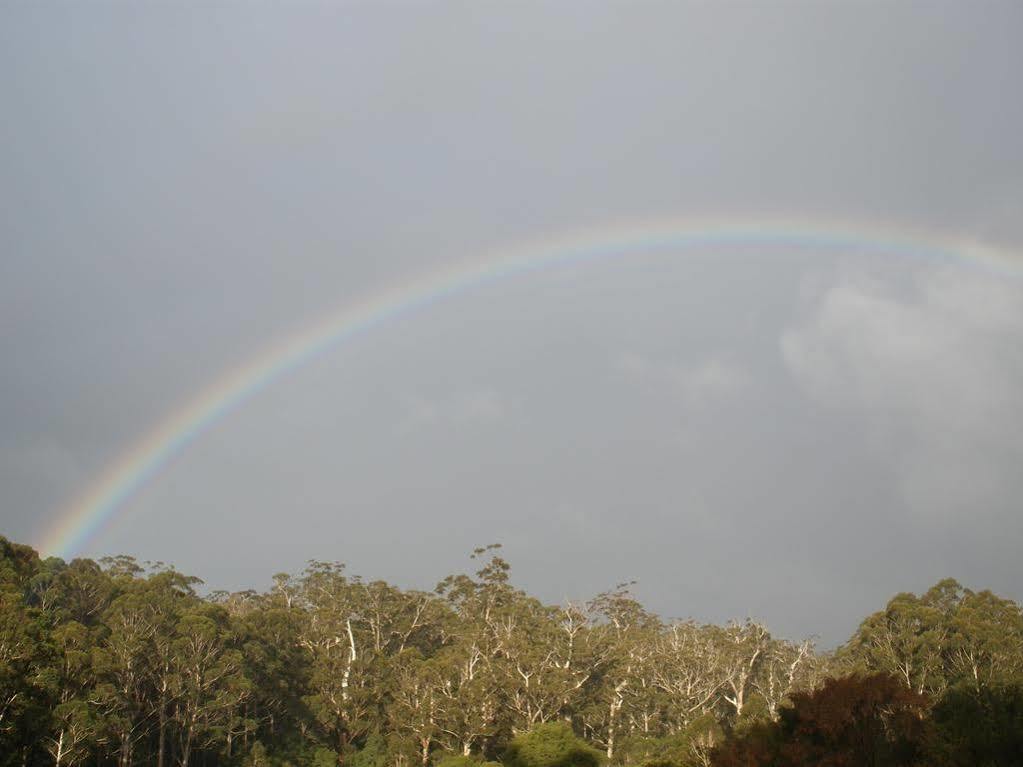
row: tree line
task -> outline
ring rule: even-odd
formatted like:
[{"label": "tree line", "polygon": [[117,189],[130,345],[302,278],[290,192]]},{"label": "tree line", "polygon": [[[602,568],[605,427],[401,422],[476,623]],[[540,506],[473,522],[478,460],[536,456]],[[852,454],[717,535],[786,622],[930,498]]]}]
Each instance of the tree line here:
[{"label": "tree line", "polygon": [[[907,722],[949,721],[942,733],[964,728],[960,714],[973,706],[982,720],[1023,721],[1023,695],[1013,697],[1023,676],[1023,613],[1016,602],[945,579],[921,596],[902,593],[864,621],[847,643],[832,653],[818,652],[811,640],[791,641],[772,636],[766,626],[750,618],[721,625],[663,620],[642,607],[624,583],[583,604],[547,605],[511,585],[508,566],[496,545],[474,551],[475,573],[450,575],[427,593],[351,576],[340,563],[311,562],[301,574],[276,574],[268,591],[199,594],[200,581],[161,564],[143,566],[130,557],[72,560],[42,559],[31,548],[0,538],[0,765],[98,765],[176,767],[220,765],[395,767],[465,767],[496,759],[511,767],[590,767],[597,764],[673,767],[804,764],[778,755],[806,751],[784,745],[836,707],[834,700],[862,700],[848,710],[873,711],[885,743],[899,736],[897,711],[909,711]],[[945,744],[945,763],[953,764],[954,745]]]}]

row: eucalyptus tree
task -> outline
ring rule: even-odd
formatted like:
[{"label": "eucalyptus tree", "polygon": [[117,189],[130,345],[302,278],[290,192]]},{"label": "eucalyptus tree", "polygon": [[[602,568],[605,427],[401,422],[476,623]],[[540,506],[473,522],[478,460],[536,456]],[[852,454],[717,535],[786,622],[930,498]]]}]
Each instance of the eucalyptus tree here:
[{"label": "eucalyptus tree", "polygon": [[179,686],[176,681],[178,669],[176,642],[178,638],[177,629],[181,617],[198,603],[194,590],[199,580],[168,569],[151,574],[143,583],[137,584],[146,607],[141,616],[150,629],[149,660],[146,668],[149,688],[148,709],[151,721],[155,718],[156,736],[156,767],[164,767],[167,761],[168,731],[172,721],[174,697]]},{"label": "eucalyptus tree", "polygon": [[36,682],[37,670],[48,661],[45,644],[46,626],[45,617],[38,608],[29,606],[26,594],[28,584],[37,572],[38,558],[29,547],[11,543],[0,536],[0,764],[22,764],[27,762],[36,745],[46,734],[44,727],[48,720],[46,713],[52,704],[45,692]]},{"label": "eucalyptus tree", "polygon": [[320,726],[341,753],[368,728],[367,716],[371,710],[364,673],[369,638],[360,625],[360,605],[357,598],[362,586],[357,579],[350,579],[344,574],[345,566],[339,563],[311,562],[301,581],[300,600],[306,614],[299,640],[308,653],[310,668],[306,701]]},{"label": "eucalyptus tree", "polygon": [[516,621],[515,606],[521,595],[509,583],[509,564],[498,554],[500,544],[475,549],[471,557],[482,562],[474,577],[463,574],[448,576],[437,585],[436,592],[450,608],[449,619],[441,628],[442,644],[434,656],[438,672],[443,680],[439,692],[442,696],[442,732],[449,748],[468,756],[501,729],[503,666],[508,665],[508,655],[514,642]]},{"label": "eucalyptus tree", "polygon": [[1012,600],[1000,598],[989,591],[974,592],[965,590],[953,613],[949,616],[944,655],[949,676],[953,683],[965,685],[978,692],[998,684],[1023,681],[1023,609]]},{"label": "eucalyptus tree", "polygon": [[397,659],[404,656],[430,654],[440,646],[443,620],[449,617],[445,607],[435,594],[415,591],[405,592],[380,580],[367,583],[353,581],[353,600],[358,606],[355,625],[355,636],[365,636],[358,664],[364,683],[361,689],[370,730],[379,730],[388,715],[388,709],[396,694],[398,664]]},{"label": "eucalyptus tree", "polygon": [[44,740],[45,746],[56,767],[80,763],[89,754],[91,743],[96,739],[99,729],[96,713],[88,702],[93,679],[91,656],[93,640],[89,629],[76,621],[69,621],[56,626],[49,635],[51,651],[49,661],[40,668],[37,674],[37,684],[46,689],[52,702],[50,731]]},{"label": "eucalyptus tree", "polygon": [[422,766],[428,767],[432,748],[442,741],[443,728],[446,721],[442,705],[445,700],[445,677],[435,659],[425,658],[417,648],[403,649],[393,658],[391,666],[392,692],[388,714],[388,723],[393,730],[413,740]]},{"label": "eucalyptus tree", "polygon": [[438,640],[436,621],[442,608],[436,595],[418,591],[403,591],[383,581],[378,580],[366,584],[359,582],[354,583],[355,599],[359,605],[359,621],[365,625],[370,637],[369,650],[378,657],[396,655],[413,646],[425,647]]},{"label": "eucalyptus tree", "polygon": [[948,663],[950,655],[958,655],[961,666],[969,665],[970,657],[977,657],[969,646],[971,627],[961,624],[956,628],[956,613],[965,593],[962,587],[951,578],[940,582],[919,597],[910,593],[901,593],[892,598],[883,610],[868,616],[842,650],[841,657],[849,665],[869,671],[890,673],[902,680],[906,687],[919,693],[940,694],[953,680],[953,670]]},{"label": "eucalyptus tree", "polygon": [[304,698],[310,695],[310,669],[308,650],[301,644],[306,628],[307,614],[275,590],[259,597],[251,608],[235,618],[240,638],[246,675],[253,684],[253,693],[244,703],[244,719],[247,725],[242,734],[244,747],[248,748],[249,736],[264,730],[270,742],[279,740],[293,724],[303,722],[306,714]]},{"label": "eucalyptus tree", "polygon": [[713,710],[725,682],[716,665],[718,650],[712,629],[689,620],[670,624],[658,635],[654,649],[653,683],[663,692],[667,700],[666,723],[669,732],[680,732],[686,729],[692,720]]},{"label": "eucalyptus tree", "polygon": [[[584,726],[593,740],[603,745],[608,760],[613,760],[623,712],[629,700],[637,701],[642,709],[647,702],[646,690],[652,686],[652,649],[661,625],[657,617],[646,611],[630,592],[631,583],[622,583],[612,590],[600,594],[589,603],[588,608],[601,621],[592,629],[595,645],[600,647],[597,669],[601,683],[595,690],[596,698],[587,708],[588,716],[584,717]],[[627,718],[636,719],[632,712],[627,712]]]},{"label": "eucalyptus tree", "polygon": [[206,603],[194,606],[180,617],[175,628],[175,637],[172,645],[170,685],[173,717],[177,735],[177,756],[180,767],[187,767],[194,750],[214,745],[237,708],[250,695],[251,687],[243,672],[244,666],[241,652],[233,645],[228,615],[220,606]]},{"label": "eucalyptus tree", "polygon": [[[86,559],[75,559],[65,568],[61,569],[58,579],[59,592],[58,603],[59,618],[76,620],[85,625],[92,625],[102,620],[103,614],[122,587],[130,586],[135,573],[127,574],[107,572],[94,561]],[[120,559],[135,562],[129,558],[125,557]]]},{"label": "eucalyptus tree", "polygon": [[24,596],[26,604],[39,610],[44,613],[54,615],[59,611],[61,601],[65,601],[65,584],[63,576],[68,566],[64,561],[56,557],[51,557],[44,560],[39,560],[31,577],[26,580],[24,591]]},{"label": "eucalyptus tree", "polygon": [[466,756],[479,751],[487,740],[497,734],[500,728],[499,718],[502,711],[500,704],[501,689],[490,658],[472,636],[464,639],[455,639],[438,651],[431,660],[437,674],[437,681],[439,738],[446,749]]},{"label": "eucalyptus tree", "polygon": [[587,633],[589,624],[586,614],[579,608],[570,604],[559,608],[545,606],[537,600],[522,596],[514,602],[512,629],[503,647],[506,698],[513,717],[511,727],[513,733],[523,732],[536,726],[559,718],[570,719],[574,703],[593,672],[588,651]]},{"label": "eucalyptus tree", "polygon": [[99,681],[92,698],[102,714],[112,742],[116,744],[119,767],[129,767],[134,761],[136,744],[147,736],[151,726],[149,685],[152,673],[153,643],[157,628],[150,619],[150,602],[142,581],[121,583],[122,593],[116,597],[102,615],[104,634],[93,650],[93,664]]},{"label": "eucalyptus tree", "polygon": [[766,704],[769,717],[774,720],[778,715],[779,706],[797,691],[812,690],[819,680],[817,658],[812,641],[808,639],[797,643],[779,639],[771,639],[764,650],[759,672],[753,679],[753,687]]},{"label": "eucalyptus tree", "polygon": [[714,627],[714,651],[711,662],[715,672],[720,675],[723,701],[729,708],[733,720],[742,717],[750,696],[753,692],[756,679],[765,663],[767,653],[771,645],[771,637],[765,625],[748,618],[745,622],[732,621],[723,627]]}]

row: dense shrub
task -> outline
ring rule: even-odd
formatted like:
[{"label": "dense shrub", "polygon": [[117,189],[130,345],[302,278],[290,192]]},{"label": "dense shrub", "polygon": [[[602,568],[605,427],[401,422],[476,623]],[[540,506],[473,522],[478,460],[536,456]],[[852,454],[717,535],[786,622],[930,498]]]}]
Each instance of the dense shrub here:
[{"label": "dense shrub", "polygon": [[506,751],[502,760],[507,767],[598,767],[601,762],[601,754],[575,735],[567,725],[559,723],[547,723],[514,738]]}]

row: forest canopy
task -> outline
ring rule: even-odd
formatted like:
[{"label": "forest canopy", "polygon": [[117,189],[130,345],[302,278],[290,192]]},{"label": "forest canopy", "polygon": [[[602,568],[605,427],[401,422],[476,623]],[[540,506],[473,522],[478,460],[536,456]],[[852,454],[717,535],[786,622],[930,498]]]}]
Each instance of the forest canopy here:
[{"label": "forest canopy", "polygon": [[665,620],[643,608],[624,583],[582,604],[547,605],[513,586],[497,545],[475,550],[475,573],[449,575],[430,593],[351,576],[342,563],[311,562],[301,574],[275,574],[269,591],[199,594],[200,580],[159,564],[144,566],[127,556],[62,562],[0,537],[0,765],[339,765],[358,767],[472,767],[491,760],[512,767],[779,765],[833,764],[1010,764],[1023,745],[1023,613],[1016,602],[945,579],[922,595],[896,594],[883,609],[865,618],[849,641],[833,652],[818,652],[811,640],[780,639],[752,618],[720,625]]}]

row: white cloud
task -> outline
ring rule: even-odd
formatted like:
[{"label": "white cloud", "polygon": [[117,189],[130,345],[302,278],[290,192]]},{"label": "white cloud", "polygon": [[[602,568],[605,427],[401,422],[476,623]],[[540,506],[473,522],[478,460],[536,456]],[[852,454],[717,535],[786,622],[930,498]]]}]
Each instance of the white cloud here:
[{"label": "white cloud", "polygon": [[781,352],[793,378],[810,396],[826,406],[851,409],[870,422],[878,447],[897,467],[907,503],[916,510],[974,510],[1005,498],[1007,487],[1016,480],[1021,453],[1017,434],[1023,410],[1023,285],[960,268],[942,267],[917,272],[909,289],[898,290],[865,277],[846,275],[809,298],[805,317],[781,336]]}]

